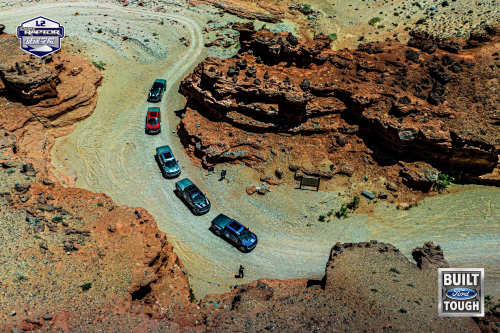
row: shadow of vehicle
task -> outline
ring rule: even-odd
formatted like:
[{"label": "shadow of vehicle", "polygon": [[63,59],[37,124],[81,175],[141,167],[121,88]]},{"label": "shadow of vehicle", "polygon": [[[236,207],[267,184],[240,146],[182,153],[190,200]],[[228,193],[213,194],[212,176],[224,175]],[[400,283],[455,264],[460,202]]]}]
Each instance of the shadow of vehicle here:
[{"label": "shadow of vehicle", "polygon": [[222,232],[219,234],[211,225],[208,229],[213,235],[219,238],[224,241],[228,244],[235,248],[242,253],[248,253],[252,252],[255,248],[255,246],[253,249],[249,250],[247,250],[243,247],[231,242],[225,237],[224,236]]}]

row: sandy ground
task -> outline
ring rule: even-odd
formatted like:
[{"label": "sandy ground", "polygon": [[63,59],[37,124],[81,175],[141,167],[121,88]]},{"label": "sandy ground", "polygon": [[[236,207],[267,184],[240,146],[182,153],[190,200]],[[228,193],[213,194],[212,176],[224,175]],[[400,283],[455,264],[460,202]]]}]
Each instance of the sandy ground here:
[{"label": "sandy ground", "polygon": [[[229,291],[229,287],[210,284],[233,285],[264,278],[322,277],[330,249],[335,242],[362,241],[374,239],[395,244],[409,257],[413,248],[431,240],[442,245],[451,265],[457,267],[486,267],[488,294],[500,295],[500,189],[470,186],[455,194],[426,199],[423,204],[408,211],[398,211],[390,204],[377,204],[370,215],[355,215],[347,219],[323,223],[318,222],[318,215],[339,207],[348,188],[329,188],[330,192],[301,191],[286,187],[275,188],[264,196],[249,196],[244,192],[245,186],[258,185],[257,176],[251,169],[240,166],[228,166],[228,180],[219,182],[217,175],[206,176],[206,171],[195,168],[186,156],[174,130],[185,101],[178,91],[179,82],[205,56],[203,28],[206,21],[214,17],[213,12],[176,6],[167,9],[167,13],[153,13],[140,8],[125,8],[108,4],[74,3],[25,6],[0,12],[0,19],[12,33],[18,23],[42,13],[64,23],[69,37],[63,43],[89,60],[106,62],[103,85],[99,89],[99,101],[94,114],[76,127],[73,133],[58,140],[52,151],[53,164],[64,174],[76,170],[78,177],[75,186],[98,192],[104,192],[120,204],[145,207],[155,218],[160,229],[165,231],[192,277],[190,281],[198,299],[207,294]],[[163,179],[154,158],[155,147],[167,144],[172,146],[182,168],[181,178],[188,177],[207,193],[213,209],[204,216],[193,216],[189,210],[173,193],[175,180]],[[240,220],[259,236],[259,245],[251,254],[243,254],[208,230],[211,219],[221,212]],[[159,104],[163,112],[162,134],[150,136],[144,133],[144,118],[147,107],[155,105],[146,101],[147,92],[155,78],[167,78],[168,90]],[[246,267],[244,281],[233,279],[240,264]],[[124,43],[120,36],[124,30],[132,39]],[[189,47],[178,41],[183,37],[190,41]],[[220,21],[237,19],[226,14]],[[95,33],[96,27],[103,27],[104,34]],[[223,167],[218,165],[216,173]]]}]

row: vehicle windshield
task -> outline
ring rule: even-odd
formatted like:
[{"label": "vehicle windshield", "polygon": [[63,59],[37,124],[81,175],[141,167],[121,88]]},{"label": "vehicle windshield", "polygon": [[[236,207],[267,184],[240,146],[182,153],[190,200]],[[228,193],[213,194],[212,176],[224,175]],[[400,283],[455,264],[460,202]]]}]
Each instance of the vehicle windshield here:
[{"label": "vehicle windshield", "polygon": [[192,196],[194,203],[198,204],[202,204],[202,205],[206,203],[205,198],[202,194],[201,192],[195,192],[197,193],[193,193]]},{"label": "vehicle windshield", "polygon": [[250,231],[246,228],[244,228],[239,234],[239,238],[245,240],[250,240],[252,237],[252,235]]},{"label": "vehicle windshield", "polygon": [[148,123],[150,126],[154,126],[158,125],[158,118],[148,118]]},{"label": "vehicle windshield", "polygon": [[165,161],[165,166],[169,168],[174,168],[176,166],[176,162],[173,160],[169,160]]}]

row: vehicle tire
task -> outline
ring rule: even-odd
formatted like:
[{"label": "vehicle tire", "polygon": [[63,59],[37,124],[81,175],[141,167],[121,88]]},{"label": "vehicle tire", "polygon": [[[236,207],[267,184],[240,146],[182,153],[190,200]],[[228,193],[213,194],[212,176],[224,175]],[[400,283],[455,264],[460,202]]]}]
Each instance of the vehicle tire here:
[{"label": "vehicle tire", "polygon": [[241,245],[237,248],[242,252],[246,252],[246,248],[242,245]]},{"label": "vehicle tire", "polygon": [[214,231],[215,234],[220,237],[221,236],[221,232],[218,228],[214,227],[212,227]]}]

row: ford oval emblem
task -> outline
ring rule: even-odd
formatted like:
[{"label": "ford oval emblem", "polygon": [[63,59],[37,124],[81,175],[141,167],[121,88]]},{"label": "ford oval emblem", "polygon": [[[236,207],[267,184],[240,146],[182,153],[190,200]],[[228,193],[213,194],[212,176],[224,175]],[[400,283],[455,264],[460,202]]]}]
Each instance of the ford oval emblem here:
[{"label": "ford oval emblem", "polygon": [[467,288],[454,288],[447,291],[446,294],[447,297],[456,300],[465,300],[474,298],[477,294],[477,292],[471,289]]}]

